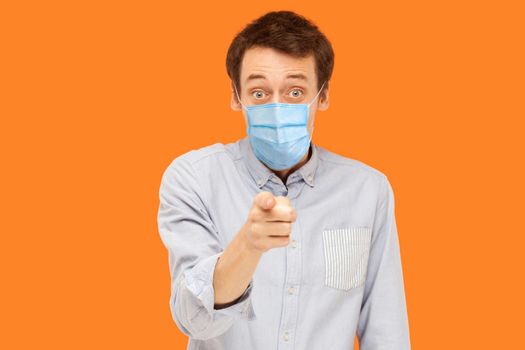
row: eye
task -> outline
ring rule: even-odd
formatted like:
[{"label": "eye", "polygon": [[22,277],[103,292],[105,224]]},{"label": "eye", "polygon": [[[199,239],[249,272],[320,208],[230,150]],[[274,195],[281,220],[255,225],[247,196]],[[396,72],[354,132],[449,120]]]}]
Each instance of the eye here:
[{"label": "eye", "polygon": [[262,99],[264,96],[264,92],[260,90],[256,90],[252,92],[252,96],[256,99]]},{"label": "eye", "polygon": [[299,89],[294,89],[290,91],[290,96],[295,98],[300,97],[303,95],[303,91]]}]

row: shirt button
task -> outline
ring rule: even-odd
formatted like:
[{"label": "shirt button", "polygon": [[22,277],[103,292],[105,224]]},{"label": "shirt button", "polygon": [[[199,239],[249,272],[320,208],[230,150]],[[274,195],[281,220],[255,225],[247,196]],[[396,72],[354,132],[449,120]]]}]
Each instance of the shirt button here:
[{"label": "shirt button", "polygon": [[295,288],[293,287],[289,287],[288,289],[288,293],[291,294],[293,294],[295,292]]},{"label": "shirt button", "polygon": [[288,341],[289,339],[289,334],[286,330],[283,335],[283,337],[284,341]]},{"label": "shirt button", "polygon": [[296,240],[292,240],[291,244],[292,248],[296,248],[298,244]]}]

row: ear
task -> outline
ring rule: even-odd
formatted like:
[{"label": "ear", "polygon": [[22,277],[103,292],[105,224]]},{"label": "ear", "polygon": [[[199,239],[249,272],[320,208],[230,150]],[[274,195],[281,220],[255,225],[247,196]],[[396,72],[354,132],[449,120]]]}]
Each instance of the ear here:
[{"label": "ear", "polygon": [[317,108],[318,110],[323,111],[327,110],[329,106],[329,88],[326,88],[320,95]]},{"label": "ear", "polygon": [[233,86],[233,83],[231,86],[231,106],[232,110],[236,111],[240,111],[242,110],[242,106],[237,98],[237,96]]}]

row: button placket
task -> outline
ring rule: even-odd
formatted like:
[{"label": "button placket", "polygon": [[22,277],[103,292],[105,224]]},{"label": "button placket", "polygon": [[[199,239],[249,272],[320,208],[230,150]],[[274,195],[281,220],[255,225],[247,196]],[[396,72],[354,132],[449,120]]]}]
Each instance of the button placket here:
[{"label": "button placket", "polygon": [[[280,328],[281,340],[279,343],[279,349],[293,349],[295,334],[297,325],[298,311],[298,303],[300,282],[301,266],[301,256],[298,247],[297,240],[294,238],[286,248],[286,270],[284,290],[285,296],[281,318]],[[295,237],[299,237],[300,233],[299,225],[295,223],[292,226],[292,232],[290,237]],[[296,202],[290,198],[293,207],[296,208]],[[297,191],[297,186],[290,186]]]},{"label": "button placket", "polygon": [[286,330],[283,334],[283,339],[286,343],[288,341],[290,336],[289,337],[289,332],[287,331]]}]

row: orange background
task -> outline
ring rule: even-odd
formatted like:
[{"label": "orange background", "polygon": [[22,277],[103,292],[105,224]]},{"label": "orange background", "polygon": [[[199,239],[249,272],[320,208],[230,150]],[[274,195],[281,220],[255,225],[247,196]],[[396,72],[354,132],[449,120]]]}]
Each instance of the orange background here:
[{"label": "orange background", "polygon": [[156,219],[161,175],[170,162],[181,153],[217,142],[230,143],[245,135],[244,118],[229,108],[230,88],[225,68],[225,53],[232,38],[247,23],[269,10],[290,9],[313,19],[332,42],[336,55],[329,110],[317,114],[314,142],[336,153],[360,160],[387,174],[394,188],[412,343],[413,349],[525,349],[523,331],[524,169],[524,12],[515,1],[366,1],[362,2],[292,1],[179,2],[171,1],[55,1],[49,2],[5,1],[0,6],[1,64],[0,68],[1,230],[0,348],[5,349],[185,349],[187,340],[171,319],[169,308],[169,277],[167,253],[158,235]]}]

